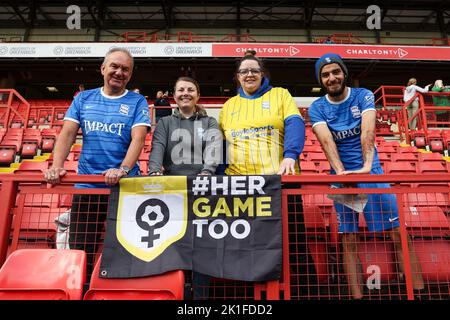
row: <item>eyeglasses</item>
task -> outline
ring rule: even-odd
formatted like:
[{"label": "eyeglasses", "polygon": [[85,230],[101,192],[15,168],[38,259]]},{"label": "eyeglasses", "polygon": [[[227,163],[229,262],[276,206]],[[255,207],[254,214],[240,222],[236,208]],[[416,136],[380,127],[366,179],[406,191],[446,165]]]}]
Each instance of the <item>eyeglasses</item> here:
[{"label": "eyeglasses", "polygon": [[262,71],[260,70],[262,69],[241,69],[240,71],[239,69],[237,73],[242,76],[244,76],[250,73],[254,75],[260,75]]}]

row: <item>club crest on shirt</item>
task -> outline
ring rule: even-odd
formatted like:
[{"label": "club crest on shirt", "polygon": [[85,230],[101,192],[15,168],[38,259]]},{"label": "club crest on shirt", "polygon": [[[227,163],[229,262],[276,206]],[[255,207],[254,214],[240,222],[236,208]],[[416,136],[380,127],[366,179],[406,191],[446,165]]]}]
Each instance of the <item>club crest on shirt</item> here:
[{"label": "club crest on shirt", "polygon": [[128,115],[129,110],[129,106],[125,104],[121,104],[120,106],[119,113],[126,115]]},{"label": "club crest on shirt", "polygon": [[353,106],[349,109],[351,109],[352,114],[354,118],[359,118],[361,117],[361,113],[358,106]]}]

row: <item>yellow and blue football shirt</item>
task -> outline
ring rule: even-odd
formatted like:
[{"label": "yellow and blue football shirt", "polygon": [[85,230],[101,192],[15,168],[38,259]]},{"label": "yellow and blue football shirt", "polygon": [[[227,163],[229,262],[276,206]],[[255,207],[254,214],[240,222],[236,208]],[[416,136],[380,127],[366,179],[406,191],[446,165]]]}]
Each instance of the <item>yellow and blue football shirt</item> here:
[{"label": "yellow and blue football shirt", "polygon": [[241,93],[229,99],[224,105],[219,116],[219,125],[223,132],[226,139],[227,160],[228,166],[225,173],[229,175],[270,174],[276,174],[283,159],[283,154],[285,130],[285,120],[292,116],[301,117],[295,102],[289,92],[283,88],[272,88],[261,96],[254,98],[246,98]]}]

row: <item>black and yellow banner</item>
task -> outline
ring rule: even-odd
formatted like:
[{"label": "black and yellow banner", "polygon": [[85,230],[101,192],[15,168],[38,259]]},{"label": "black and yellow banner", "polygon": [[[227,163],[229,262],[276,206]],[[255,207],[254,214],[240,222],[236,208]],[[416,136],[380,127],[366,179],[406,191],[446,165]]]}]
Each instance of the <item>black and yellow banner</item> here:
[{"label": "black and yellow banner", "polygon": [[120,185],[112,189],[109,205],[107,223],[107,230],[101,263],[100,276],[106,278],[119,278],[140,277],[159,274],[176,269],[192,270],[215,277],[229,279],[248,281],[266,281],[280,278],[282,254],[281,181],[279,176],[154,176],[121,179]]}]

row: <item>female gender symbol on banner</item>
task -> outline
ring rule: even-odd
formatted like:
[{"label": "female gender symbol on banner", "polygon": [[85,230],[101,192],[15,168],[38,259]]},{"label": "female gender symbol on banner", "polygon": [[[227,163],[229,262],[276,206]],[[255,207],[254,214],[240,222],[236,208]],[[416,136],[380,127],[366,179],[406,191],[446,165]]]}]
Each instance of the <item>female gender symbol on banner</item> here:
[{"label": "female gender symbol on banner", "polygon": [[147,248],[153,247],[153,241],[160,238],[160,234],[155,234],[155,230],[163,227],[169,220],[170,215],[168,206],[162,201],[158,199],[150,199],[143,202],[139,207],[136,213],[136,221],[139,227],[144,230],[148,231],[148,236],[141,237],[141,242],[147,242]]}]

